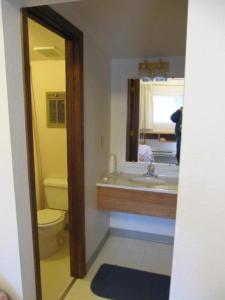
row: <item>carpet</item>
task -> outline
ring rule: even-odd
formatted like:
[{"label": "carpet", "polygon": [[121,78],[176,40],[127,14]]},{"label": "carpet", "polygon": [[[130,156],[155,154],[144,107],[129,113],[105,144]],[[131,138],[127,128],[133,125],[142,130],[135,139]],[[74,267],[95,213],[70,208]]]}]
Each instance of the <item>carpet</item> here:
[{"label": "carpet", "polygon": [[103,264],[99,269],[91,283],[91,288],[92,292],[98,296],[105,298],[116,300],[169,300],[170,277],[169,276],[152,273],[144,271],[127,268],[114,265],[107,264]]}]

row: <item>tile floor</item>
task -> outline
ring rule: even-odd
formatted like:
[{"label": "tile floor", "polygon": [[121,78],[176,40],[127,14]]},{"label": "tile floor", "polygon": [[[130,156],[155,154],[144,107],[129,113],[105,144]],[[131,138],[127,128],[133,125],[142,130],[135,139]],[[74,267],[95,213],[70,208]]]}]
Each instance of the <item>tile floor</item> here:
[{"label": "tile floor", "polygon": [[44,260],[41,260],[41,272],[42,290],[43,300],[56,300],[60,298],[63,293],[72,281],[74,279],[70,275],[70,271],[69,248],[69,241],[68,232],[64,230],[65,239],[65,243],[63,247],[56,253],[52,256]]},{"label": "tile floor", "polygon": [[147,241],[131,239],[114,236],[110,236],[85,278],[82,280],[77,280],[70,290],[64,300],[99,300],[104,298],[97,297],[93,294],[90,289],[90,284],[97,271],[101,264],[105,263],[114,264],[118,265],[147,271],[167,275],[171,275],[171,270],[173,247],[172,245],[168,245]]}]

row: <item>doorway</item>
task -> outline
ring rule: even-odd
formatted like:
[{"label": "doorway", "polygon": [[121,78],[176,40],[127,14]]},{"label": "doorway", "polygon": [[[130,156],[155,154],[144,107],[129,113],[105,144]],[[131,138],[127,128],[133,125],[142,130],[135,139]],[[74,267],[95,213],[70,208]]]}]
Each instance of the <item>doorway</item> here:
[{"label": "doorway", "polygon": [[[52,184],[47,184],[48,178],[41,178],[37,175],[38,157],[37,130],[38,126],[34,116],[36,115],[35,105],[34,81],[32,77],[33,73],[29,46],[31,45],[30,41],[29,22],[49,31],[60,39],[63,39],[65,56],[64,72],[65,76],[65,91],[59,90],[51,90],[45,91],[46,99],[46,121],[44,126],[50,128],[64,128],[66,144],[64,148],[67,164],[66,171],[63,178],[68,188],[68,221],[64,221],[69,233],[70,273],[72,278],[82,278],[85,274],[86,270],[85,249],[85,229],[84,206],[84,156],[83,133],[83,33],[59,15],[53,10],[47,6],[41,6],[22,10],[22,15],[24,66],[25,97],[27,140],[30,192],[34,250],[35,262],[37,299],[42,299],[40,260],[43,254],[40,237],[40,221],[37,216],[37,205],[43,212],[47,208],[53,208],[54,212],[62,211],[58,207],[49,205],[46,200],[47,197],[45,189]],[[40,45],[36,47],[36,54],[43,55],[43,50],[47,56],[53,51],[60,56],[60,46],[54,48],[48,47],[41,47]],[[45,199],[38,202],[37,188],[41,188]],[[41,66],[42,76],[48,73]],[[50,71],[47,80],[52,80]],[[64,238],[59,238],[58,243],[62,242]],[[52,155],[48,152],[49,160]]]}]

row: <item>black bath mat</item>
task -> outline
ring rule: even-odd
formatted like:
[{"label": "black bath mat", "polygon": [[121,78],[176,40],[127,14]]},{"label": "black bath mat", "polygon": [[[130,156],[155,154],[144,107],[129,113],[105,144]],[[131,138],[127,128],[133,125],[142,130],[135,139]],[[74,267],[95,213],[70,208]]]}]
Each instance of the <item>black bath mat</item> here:
[{"label": "black bath mat", "polygon": [[169,298],[170,276],[161,275],[133,269],[117,266],[115,265],[103,264],[99,269],[97,273],[92,281],[91,285],[91,289],[93,293],[101,297],[116,300],[168,300]]}]

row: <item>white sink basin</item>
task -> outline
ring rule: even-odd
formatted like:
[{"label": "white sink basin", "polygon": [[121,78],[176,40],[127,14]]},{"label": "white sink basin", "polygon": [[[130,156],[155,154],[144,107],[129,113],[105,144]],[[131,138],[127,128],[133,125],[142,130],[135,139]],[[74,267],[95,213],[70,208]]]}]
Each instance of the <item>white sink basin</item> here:
[{"label": "white sink basin", "polygon": [[167,183],[163,180],[158,178],[153,177],[149,177],[140,176],[136,177],[130,179],[131,182],[141,183],[148,184],[146,183],[152,184],[150,183],[155,184],[163,184]]}]

